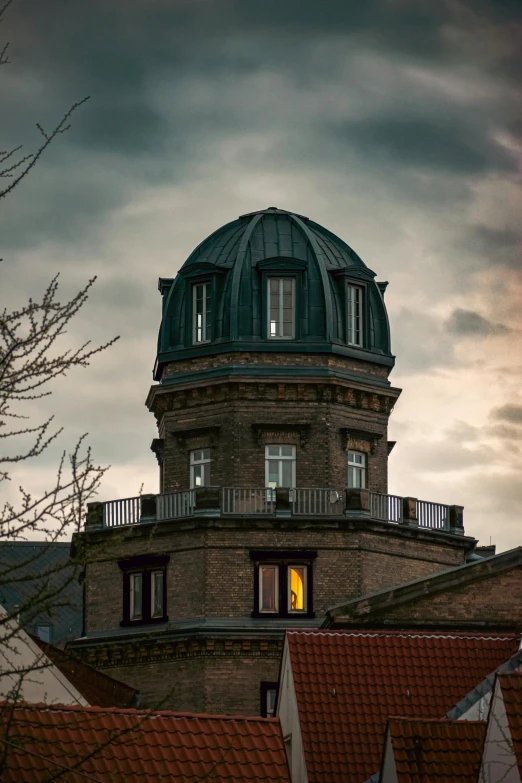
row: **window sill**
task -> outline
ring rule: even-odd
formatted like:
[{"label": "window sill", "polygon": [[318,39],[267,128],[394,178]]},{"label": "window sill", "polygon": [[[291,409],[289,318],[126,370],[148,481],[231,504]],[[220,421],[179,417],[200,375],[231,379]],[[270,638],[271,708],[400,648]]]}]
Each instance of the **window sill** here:
[{"label": "window sill", "polygon": [[143,626],[154,625],[168,622],[169,619],[167,615],[156,618],[147,618],[131,620],[122,620],[120,623],[120,627],[126,627]]},{"label": "window sill", "polygon": [[313,619],[317,616],[314,611],[298,612],[261,612],[251,611],[251,617],[257,619],[273,619],[277,620],[284,619],[292,620],[305,619]]}]

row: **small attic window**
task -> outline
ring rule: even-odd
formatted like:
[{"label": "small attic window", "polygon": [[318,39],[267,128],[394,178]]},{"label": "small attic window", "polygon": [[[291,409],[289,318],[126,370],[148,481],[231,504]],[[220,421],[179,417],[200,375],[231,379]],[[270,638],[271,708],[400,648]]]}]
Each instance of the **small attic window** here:
[{"label": "small attic window", "polygon": [[268,287],[268,337],[271,339],[293,339],[295,335],[295,277],[273,277],[269,276],[267,281]]},{"label": "small attic window", "polygon": [[363,329],[363,288],[349,283],[347,285],[347,344],[353,346],[362,347],[364,338]]},{"label": "small attic window", "polygon": [[193,284],[193,343],[196,344],[211,342],[211,282],[205,282]]}]

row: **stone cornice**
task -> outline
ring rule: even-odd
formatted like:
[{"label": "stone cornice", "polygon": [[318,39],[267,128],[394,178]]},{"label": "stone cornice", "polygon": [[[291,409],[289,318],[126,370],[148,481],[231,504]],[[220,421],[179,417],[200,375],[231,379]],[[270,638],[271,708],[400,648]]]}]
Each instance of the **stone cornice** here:
[{"label": "stone cornice", "polygon": [[267,631],[253,631],[249,629],[225,630],[203,630],[196,628],[192,630],[167,630],[154,634],[130,634],[123,637],[110,637],[109,631],[106,638],[92,639],[82,639],[69,643],[67,649],[95,668],[103,669],[117,666],[144,665],[160,661],[192,658],[269,658],[279,660],[282,652],[285,633],[285,628],[279,628]]},{"label": "stone cornice", "polygon": [[361,410],[368,410],[388,416],[401,392],[398,388],[388,386],[364,384],[341,377],[332,372],[327,378],[309,378],[297,376],[290,378],[279,378],[269,375],[265,377],[235,377],[229,373],[220,378],[207,379],[199,378],[191,384],[185,383],[151,386],[146,404],[159,420],[166,411],[232,401],[317,402],[338,404]]}]

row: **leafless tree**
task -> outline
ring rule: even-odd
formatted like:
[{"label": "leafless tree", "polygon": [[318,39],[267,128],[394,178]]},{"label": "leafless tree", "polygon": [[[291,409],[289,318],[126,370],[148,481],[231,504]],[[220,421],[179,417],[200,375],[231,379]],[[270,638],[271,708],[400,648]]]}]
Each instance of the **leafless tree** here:
[{"label": "leafless tree", "polygon": [[[65,341],[68,327],[85,303],[96,278],[91,280],[71,298],[62,302],[58,297],[58,276],[54,276],[38,299],[30,299],[17,310],[0,304],[0,493],[13,483],[12,471],[20,464],[38,459],[62,432],[52,416],[36,423],[28,415],[29,408],[38,400],[52,393],[52,383],[76,367],[87,367],[92,359],[115,342],[116,338],[96,347],[89,342],[71,349]],[[22,604],[0,616],[0,693],[2,689],[2,677],[11,678],[18,673],[22,679],[30,675],[25,662],[9,667],[18,648],[20,623],[30,626],[38,614],[52,612],[66,601],[65,590],[69,581],[77,577],[70,565],[48,563],[45,551],[61,538],[68,537],[79,529],[86,502],[95,494],[106,468],[96,465],[83,435],[69,452],[63,452],[54,478],[46,490],[36,495],[20,485],[15,500],[3,500],[0,506],[0,595],[4,586],[12,587],[28,581],[28,566],[38,573],[38,591],[24,591],[29,596]],[[0,198],[10,196],[32,170],[50,145],[70,128],[71,115],[89,99],[84,98],[71,106],[51,131],[37,124],[39,143],[34,151],[27,153],[18,145],[0,152]],[[12,561],[2,558],[2,546],[7,542],[27,540],[31,538],[45,543],[35,551],[30,550],[26,560],[13,568]],[[7,42],[0,50],[0,65],[5,67],[10,63]],[[8,0],[0,10],[0,24],[13,1]],[[23,698],[23,688],[15,688],[10,693]],[[0,267],[0,275],[10,272],[4,261]],[[13,197],[18,198],[23,189]]]}]

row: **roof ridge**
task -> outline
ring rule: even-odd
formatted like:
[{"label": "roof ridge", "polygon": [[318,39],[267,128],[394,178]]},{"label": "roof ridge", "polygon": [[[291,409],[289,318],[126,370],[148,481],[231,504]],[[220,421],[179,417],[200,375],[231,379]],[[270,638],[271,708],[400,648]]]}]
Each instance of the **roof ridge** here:
[{"label": "roof ridge", "polygon": [[[54,712],[77,712],[123,714],[157,717],[188,718],[203,720],[240,721],[267,724],[279,724],[279,718],[264,718],[260,716],[251,716],[182,712],[176,712],[168,710],[157,710],[145,708],[125,708],[53,704],[48,704],[41,702],[36,703],[20,701],[14,706],[14,710],[28,710]],[[0,700],[0,707],[7,702]]]},{"label": "roof ridge", "polygon": [[436,633],[413,631],[411,633],[406,631],[352,631],[348,629],[329,630],[318,628],[320,629],[286,629],[287,636],[296,635],[321,636],[341,636],[370,637],[377,638],[381,637],[408,638],[453,638],[457,639],[466,638],[481,640],[503,640],[507,639],[518,638],[519,634],[512,632],[508,632],[501,634],[493,632],[488,635],[478,632],[436,632]]}]

